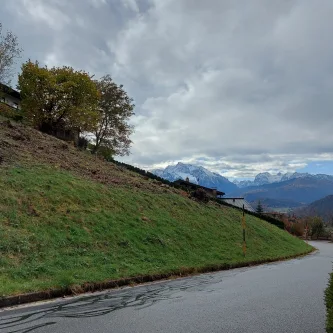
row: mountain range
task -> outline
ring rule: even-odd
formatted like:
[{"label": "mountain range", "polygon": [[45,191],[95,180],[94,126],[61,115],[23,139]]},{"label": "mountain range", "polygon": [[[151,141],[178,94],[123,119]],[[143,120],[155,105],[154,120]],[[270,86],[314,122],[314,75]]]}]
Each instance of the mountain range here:
[{"label": "mountain range", "polygon": [[[271,204],[268,204],[268,207],[276,208],[292,208],[305,205],[322,198],[333,193],[333,176],[323,175],[311,175],[309,174],[305,176],[294,178],[284,181],[275,182],[267,184],[240,188],[230,194],[234,196],[243,196],[250,202],[255,202],[259,200],[263,201],[268,199],[271,200]],[[280,206],[278,207],[277,201],[279,201]]]},{"label": "mountain range", "polygon": [[305,173],[288,173],[282,174],[284,173],[279,173],[275,175],[268,173],[270,172],[265,172],[263,173],[259,173],[255,178],[253,181],[249,180],[238,181],[236,180],[233,182],[240,188],[242,188],[252,186],[259,186],[273,183],[282,182],[293,179],[300,178],[304,178],[312,175]]},{"label": "mountain range", "polygon": [[333,193],[333,177],[326,179],[310,175],[310,176],[302,178],[295,178],[290,180],[258,186],[245,187],[237,190],[232,193],[233,196],[244,196],[249,201],[256,201],[266,199],[268,198],[277,200],[284,199],[285,203],[284,207],[289,207],[288,202],[293,202],[293,207],[298,202],[300,206],[303,204],[308,204],[314,201],[322,198]]},{"label": "mountain range", "polygon": [[169,165],[164,169],[158,169],[151,171],[155,174],[170,181],[189,178],[189,181],[206,187],[215,188],[226,193],[226,196],[243,197],[254,205],[260,200],[263,202],[267,209],[274,210],[287,210],[305,206],[316,200],[318,200],[333,193],[333,176],[322,174],[314,175],[306,173],[279,173],[274,175],[267,172],[258,174],[253,181],[230,182],[228,179],[217,173],[210,171],[203,167],[178,162],[178,164],[173,166]]}]

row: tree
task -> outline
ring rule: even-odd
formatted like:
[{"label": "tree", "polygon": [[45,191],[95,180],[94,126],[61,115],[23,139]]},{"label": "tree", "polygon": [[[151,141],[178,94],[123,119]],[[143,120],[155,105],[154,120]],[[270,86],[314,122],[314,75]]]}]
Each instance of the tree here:
[{"label": "tree", "polygon": [[109,74],[96,81],[97,88],[100,94],[99,107],[99,121],[94,131],[95,139],[95,145],[93,151],[95,153],[102,150],[102,146],[104,151],[108,150],[115,155],[128,155],[129,153],[130,146],[132,142],[129,138],[133,131],[133,127],[128,122],[129,118],[133,115],[134,106],[133,101],[124,90],[122,85],[117,85],[112,79]]},{"label": "tree", "polygon": [[99,95],[95,83],[87,73],[83,71],[76,71],[70,67],[54,67],[50,69],[46,67],[40,67],[37,61],[36,63],[29,61],[22,65],[22,70],[18,80],[18,88],[21,92],[22,101],[21,106],[26,117],[31,123],[35,127],[44,132],[51,134],[57,129],[87,131],[94,129],[98,120],[99,114],[97,110]]},{"label": "tree", "polygon": [[316,237],[318,237],[323,234],[325,230],[323,222],[321,218],[319,217],[314,217],[310,219],[310,225],[311,231],[310,235]]},{"label": "tree", "polygon": [[15,59],[20,57],[22,50],[19,46],[17,37],[10,31],[3,33],[3,28],[0,22],[0,82],[6,84],[10,84],[10,78],[12,74],[12,68],[15,63]]},{"label": "tree", "polygon": [[260,200],[259,199],[258,204],[256,208],[256,213],[261,214],[263,213],[263,208]]}]

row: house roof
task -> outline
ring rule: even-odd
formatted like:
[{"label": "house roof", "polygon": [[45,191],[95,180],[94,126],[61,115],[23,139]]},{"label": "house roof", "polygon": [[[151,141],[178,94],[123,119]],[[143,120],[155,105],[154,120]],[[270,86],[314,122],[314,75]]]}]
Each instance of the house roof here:
[{"label": "house roof", "polygon": [[20,99],[20,94],[19,92],[4,84],[0,83],[0,91],[15,98]]},{"label": "house roof", "polygon": [[243,208],[243,204],[244,205],[244,209],[251,212],[255,212],[255,210],[253,208],[244,198],[239,197],[237,198],[222,198],[220,199],[227,203],[231,205],[239,208]]},{"label": "house roof", "polygon": [[206,191],[216,191],[216,195],[218,195],[223,196],[225,193],[221,191],[218,191],[218,190],[206,187],[197,184],[191,183],[191,182],[180,179],[177,180],[173,183],[180,185],[193,188],[194,189],[200,188],[205,190]]}]

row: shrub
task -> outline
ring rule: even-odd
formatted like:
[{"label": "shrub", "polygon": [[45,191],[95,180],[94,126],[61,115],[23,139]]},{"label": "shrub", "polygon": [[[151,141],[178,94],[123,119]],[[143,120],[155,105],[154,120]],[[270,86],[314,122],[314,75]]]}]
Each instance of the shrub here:
[{"label": "shrub", "polygon": [[328,333],[333,333],[333,273],[331,273],[330,278],[329,284],[325,292],[325,300],[327,311],[327,315],[326,328]]},{"label": "shrub", "polygon": [[305,229],[303,224],[299,223],[291,223],[290,229],[290,233],[297,236],[303,236],[304,234]]},{"label": "shrub", "polygon": [[323,222],[321,218],[317,217],[316,217],[314,218],[313,218],[310,224],[311,231],[310,232],[311,237],[317,237],[321,236],[324,232],[325,231]]},{"label": "shrub", "polygon": [[78,142],[77,144],[78,148],[85,150],[87,149],[89,143],[88,139],[87,139],[84,137],[79,137]]},{"label": "shrub", "polygon": [[97,155],[104,157],[105,160],[109,161],[113,159],[114,152],[109,147],[105,146],[100,146],[97,152]]},{"label": "shrub", "polygon": [[95,146],[96,147],[94,144],[88,142],[87,148],[91,151],[91,153],[96,155],[97,156],[101,157],[107,161],[111,162],[115,162],[114,161],[113,157],[114,153],[111,149],[105,146],[100,146],[96,152]]}]

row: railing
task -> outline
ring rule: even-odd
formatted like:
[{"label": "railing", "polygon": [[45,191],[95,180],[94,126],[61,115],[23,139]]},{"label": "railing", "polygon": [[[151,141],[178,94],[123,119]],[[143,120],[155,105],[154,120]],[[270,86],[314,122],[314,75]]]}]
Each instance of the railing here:
[{"label": "railing", "polygon": [[0,104],[0,115],[4,116],[5,117],[14,119],[15,121],[19,121],[23,119],[22,111],[20,108],[16,108],[9,104],[5,102],[1,101]]},{"label": "railing", "polygon": [[11,108],[11,109],[20,111],[21,110],[20,106],[18,106],[16,107],[4,101],[0,101],[0,104],[3,104]]}]

